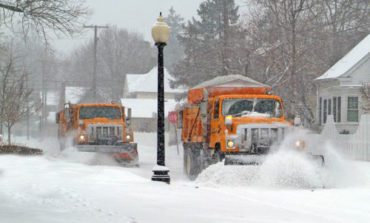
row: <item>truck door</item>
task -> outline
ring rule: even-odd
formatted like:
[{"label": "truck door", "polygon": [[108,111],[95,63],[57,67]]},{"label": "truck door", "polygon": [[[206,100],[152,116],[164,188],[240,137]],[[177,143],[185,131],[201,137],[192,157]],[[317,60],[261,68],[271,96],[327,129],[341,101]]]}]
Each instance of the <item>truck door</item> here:
[{"label": "truck door", "polygon": [[214,147],[217,142],[219,142],[219,140],[221,132],[221,128],[219,120],[220,115],[219,112],[220,108],[218,99],[216,99],[213,104],[212,114],[210,128],[210,141],[209,143],[211,147]]}]

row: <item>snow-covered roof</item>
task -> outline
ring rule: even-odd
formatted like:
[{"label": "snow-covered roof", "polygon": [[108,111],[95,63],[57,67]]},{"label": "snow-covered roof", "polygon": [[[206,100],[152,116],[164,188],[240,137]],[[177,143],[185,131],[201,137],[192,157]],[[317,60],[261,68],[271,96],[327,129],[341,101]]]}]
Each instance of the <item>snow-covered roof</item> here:
[{"label": "snow-covered roof", "polygon": [[[145,99],[127,98],[123,98],[125,99],[121,99],[121,102],[124,106],[132,109],[132,117],[135,118],[152,118],[156,116],[157,112],[157,100],[155,99]],[[167,118],[168,112],[176,110],[175,109],[175,107],[177,103],[175,100],[166,100],[165,103],[165,115]]]},{"label": "snow-covered roof", "polygon": [[79,102],[80,100],[88,90],[88,88],[82,87],[66,87],[65,90],[65,102],[69,102],[73,104],[75,104]]},{"label": "snow-covered roof", "polygon": [[[156,93],[157,91],[157,80],[158,76],[157,67],[154,67],[149,73],[145,74],[127,74],[127,79],[128,93],[143,92],[147,92]],[[185,90],[183,89],[174,89],[170,87],[170,81],[175,79],[168,73],[168,72],[166,68],[164,68],[164,88],[166,93],[181,93]]]},{"label": "snow-covered roof", "polygon": [[210,80],[204,82],[192,88],[198,88],[215,86],[226,87],[243,87],[247,86],[254,87],[269,87],[269,86],[262,83],[256,81],[250,78],[237,74],[231,74],[233,75],[219,76],[214,78]]},{"label": "snow-covered roof", "polygon": [[321,76],[315,79],[316,80],[330,79],[337,78],[346,73],[347,72],[366,56],[370,53],[370,33],[342,58]]}]

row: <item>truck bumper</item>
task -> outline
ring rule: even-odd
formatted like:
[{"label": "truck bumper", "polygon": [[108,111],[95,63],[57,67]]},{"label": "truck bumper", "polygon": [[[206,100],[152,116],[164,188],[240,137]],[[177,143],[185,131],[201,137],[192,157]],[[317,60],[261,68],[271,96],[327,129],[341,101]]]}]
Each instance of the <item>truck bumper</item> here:
[{"label": "truck bumper", "polygon": [[107,153],[129,153],[135,151],[137,154],[137,143],[124,143],[126,144],[116,145],[76,145],[76,149],[77,147],[78,151],[84,152],[88,152]]}]

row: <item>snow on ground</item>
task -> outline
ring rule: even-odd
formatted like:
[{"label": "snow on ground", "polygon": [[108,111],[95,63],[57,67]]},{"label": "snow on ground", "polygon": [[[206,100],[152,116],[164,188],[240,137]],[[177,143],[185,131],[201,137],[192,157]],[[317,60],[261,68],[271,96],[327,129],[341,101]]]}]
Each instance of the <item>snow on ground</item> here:
[{"label": "snow on ground", "polygon": [[370,163],[348,161],[340,157],[330,145],[325,146],[327,166],[323,168],[299,153],[278,151],[267,158],[262,166],[225,166],[221,163],[208,167],[195,182],[188,181],[182,172],[182,154],[177,154],[176,146],[167,147],[166,157],[172,181],[170,185],[150,181],[156,156],[155,134],[136,133],[136,139],[139,143],[140,168],[127,168],[116,165],[110,158],[88,153],[79,153],[70,148],[60,154],[58,150],[57,141],[51,138],[43,141],[32,140],[27,142],[20,138],[19,141],[35,146],[41,146],[47,153],[41,157],[0,156],[0,222],[38,223],[63,222],[205,222],[370,222]]}]

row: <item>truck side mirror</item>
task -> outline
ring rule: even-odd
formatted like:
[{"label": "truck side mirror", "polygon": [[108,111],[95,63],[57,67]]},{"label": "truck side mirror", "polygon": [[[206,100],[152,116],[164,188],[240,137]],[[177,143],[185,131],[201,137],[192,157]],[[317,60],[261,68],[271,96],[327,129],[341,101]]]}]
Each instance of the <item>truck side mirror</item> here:
[{"label": "truck side mirror", "polygon": [[179,111],[178,112],[177,123],[177,127],[178,129],[182,129],[183,127],[183,122],[182,124],[183,120],[183,110]]},{"label": "truck side mirror", "polygon": [[125,115],[125,107],[122,106],[121,109],[121,118],[124,119]]},{"label": "truck side mirror", "polygon": [[66,119],[69,121],[72,117],[71,116],[71,109],[69,108],[65,108],[64,114]]},{"label": "truck side mirror", "polygon": [[131,124],[131,117],[132,109],[131,108],[127,108],[127,111],[126,122],[129,127]]},{"label": "truck side mirror", "polygon": [[57,112],[56,114],[55,121],[56,119],[56,124],[59,124],[60,120],[60,112]]},{"label": "truck side mirror", "polygon": [[203,102],[200,104],[201,114],[204,118],[205,117],[207,116],[207,109],[208,105],[207,102]]},{"label": "truck side mirror", "polygon": [[281,107],[280,103],[278,102],[276,102],[275,111],[275,117],[281,117],[282,116]]}]

